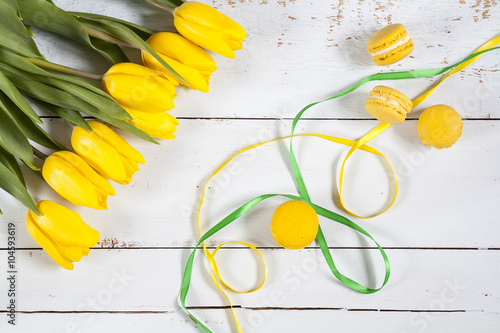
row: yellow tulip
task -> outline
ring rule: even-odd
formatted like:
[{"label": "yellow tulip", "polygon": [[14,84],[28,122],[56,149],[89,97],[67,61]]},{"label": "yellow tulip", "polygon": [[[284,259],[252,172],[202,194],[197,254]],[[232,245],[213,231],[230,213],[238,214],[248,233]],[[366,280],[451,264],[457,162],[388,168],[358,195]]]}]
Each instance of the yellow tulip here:
[{"label": "yellow tulip", "polygon": [[202,3],[194,1],[189,1],[174,9],[174,24],[179,33],[192,42],[206,49],[229,58],[235,58],[234,50],[238,50],[242,48],[242,42],[246,37],[245,31],[241,25],[212,7]]},{"label": "yellow tulip", "polygon": [[176,81],[170,78],[163,73],[137,64],[129,63],[120,63],[111,67],[102,79],[103,89],[117,101],[122,105],[145,112],[154,113],[160,113],[174,108],[173,100],[176,96],[175,91]]},{"label": "yellow tulip", "polygon": [[139,111],[124,107],[125,109],[134,119],[128,122],[148,134],[152,137],[163,139],[172,139],[176,137],[172,133],[176,131],[176,127],[179,123],[176,118],[172,116],[165,112],[161,113],[153,114]]},{"label": "yellow tulip", "polygon": [[102,210],[107,208],[107,199],[108,195],[115,195],[115,191],[109,182],[92,169],[84,160],[74,153],[67,151],[59,151],[49,156],[45,161],[43,165],[42,174],[47,183],[57,192],[66,199],[74,204]]},{"label": "yellow tulip", "polygon": [[91,132],[79,126],[75,127],[72,134],[71,141],[72,146],[76,153],[82,158],[101,175],[114,181],[121,184],[129,184],[134,173],[139,169],[138,163],[143,164],[145,163],[143,156],[131,146],[118,134],[102,123],[97,121],[89,121],[88,123],[93,131]]},{"label": "yellow tulip", "polygon": [[34,239],[49,255],[54,260],[62,267],[69,270],[74,270],[73,262],[79,262],[83,256],[87,256],[89,252],[89,247],[94,246],[100,239],[98,232],[87,225],[81,218],[79,214],[73,211],[52,201],[43,200],[38,203],[37,207],[42,216],[38,216],[29,209],[26,219],[26,226],[29,233]]},{"label": "yellow tulip", "polygon": [[[200,47],[178,34],[167,32],[160,32],[153,35],[148,39],[147,43],[188,83],[190,88],[204,92],[209,92],[209,79],[212,74],[217,68],[215,61]],[[143,51],[142,56],[143,63],[146,67],[163,72],[179,83],[185,85],[183,82],[177,79],[168,71],[152,56],[148,53]]]}]

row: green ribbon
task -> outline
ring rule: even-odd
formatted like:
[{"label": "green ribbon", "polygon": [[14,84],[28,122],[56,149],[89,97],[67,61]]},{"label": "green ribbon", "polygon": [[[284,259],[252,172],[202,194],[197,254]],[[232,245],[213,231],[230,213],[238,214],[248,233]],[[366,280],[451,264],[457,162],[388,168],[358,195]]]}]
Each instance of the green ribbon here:
[{"label": "green ribbon", "polygon": [[187,309],[186,300],[190,285],[195,254],[198,247],[206,240],[227,226],[246,213],[261,202],[269,198],[279,196],[293,200],[299,200],[307,203],[313,207],[317,214],[355,230],[370,239],[375,243],[383,258],[385,266],[385,277],[383,283],[379,288],[373,289],[364,286],[340,273],[335,265],[323,233],[321,227],[319,227],[316,240],[329,267],[334,276],[341,282],[348,287],[356,291],[364,294],[368,294],[376,292],[383,288],[389,280],[390,272],[390,265],[386,254],[382,247],[377,243],[369,233],[347,218],[315,204],[311,202],[306,186],[299,168],[293,148],[293,138],[296,126],[303,114],[309,109],[315,105],[341,97],[357,89],[367,83],[372,81],[409,79],[431,77],[444,73],[467,61],[477,57],[486,52],[499,49],[500,47],[493,47],[482,51],[474,53],[457,63],[440,69],[430,69],[396,72],[374,74],[364,78],[352,86],[333,96],[323,100],[309,104],[302,109],[300,111],[293,120],[290,141],[290,161],[300,196],[296,196],[287,194],[269,194],[261,195],[247,202],[228,215],[214,226],[201,237],[195,247],[194,247],[186,265],[181,284],[180,301],[183,308],[200,327],[206,332],[212,333],[212,331],[208,328]]}]

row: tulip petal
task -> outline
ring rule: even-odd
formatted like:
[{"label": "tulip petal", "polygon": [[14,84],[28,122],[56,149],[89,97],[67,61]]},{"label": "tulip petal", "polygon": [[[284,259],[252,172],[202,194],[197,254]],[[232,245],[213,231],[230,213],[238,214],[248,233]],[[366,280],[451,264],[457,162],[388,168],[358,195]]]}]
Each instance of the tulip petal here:
[{"label": "tulip petal", "polygon": [[29,233],[40,246],[46,251],[48,255],[62,267],[72,271],[74,267],[73,262],[77,262],[81,260],[82,256],[88,255],[90,246],[94,246],[99,240],[99,233],[84,223],[79,214],[70,210],[67,208],[51,201],[43,200],[38,203],[37,208],[41,213],[41,217],[29,210],[26,219],[26,226]]},{"label": "tulip petal", "polygon": [[[208,75],[203,75],[199,70],[185,65],[160,53],[159,52],[159,56],[169,64],[178,74],[182,76],[189,86],[187,87],[204,92],[208,92],[209,90],[208,84],[211,73]],[[142,55],[144,65],[148,67],[159,71],[163,71],[167,75],[175,79],[156,59],[149,54],[143,52],[143,57]],[[187,85],[180,81],[177,81],[183,85]]]},{"label": "tulip petal", "polygon": [[73,263],[67,258],[60,253],[54,243],[50,239],[50,238],[46,235],[39,229],[34,221],[35,214],[30,210],[27,217],[26,222],[26,226],[28,231],[34,240],[46,251],[48,255],[62,267],[69,270],[73,270],[74,268]]},{"label": "tulip petal", "polygon": [[126,108],[127,112],[135,119],[129,122],[138,128],[149,134],[150,136],[162,139],[172,139],[176,137],[172,133],[176,131],[176,126],[180,124],[177,119],[165,112],[164,113],[152,114],[131,109]]},{"label": "tulip petal", "polygon": [[187,66],[203,71],[209,72],[213,72],[218,68],[212,57],[201,48],[184,37],[178,34],[169,32],[159,32],[152,35],[147,42],[157,53],[181,63]]},{"label": "tulip petal", "polygon": [[122,184],[127,184],[131,182],[133,174],[137,171],[139,170],[138,163],[128,159],[122,156],[122,162],[124,166],[126,173],[126,181]]},{"label": "tulip petal", "polygon": [[52,241],[61,246],[68,247],[87,247],[95,245],[100,239],[98,231],[97,231],[89,226],[84,222],[79,214],[63,206],[51,201],[43,200],[38,205],[38,207],[42,216],[37,219],[37,224],[44,233],[52,235],[51,236]]},{"label": "tulip petal", "polygon": [[103,89],[122,105],[148,112],[157,113],[172,109],[174,107],[173,98],[176,98],[175,89],[176,81],[171,79],[163,73],[140,65],[129,63],[123,63],[112,66],[103,77]]},{"label": "tulip petal", "polygon": [[225,33],[235,39],[245,39],[246,35],[245,31],[241,25],[216,9],[206,4],[194,1],[189,1],[174,10],[174,15],[181,17],[187,21],[199,24],[210,28],[213,30],[218,30]]},{"label": "tulip petal", "polygon": [[246,38],[246,33],[242,26],[235,21],[220,12],[214,8],[202,3],[194,1],[189,1],[174,10],[174,24],[179,33],[194,43],[202,47],[214,52],[233,59],[235,56],[233,51],[240,49],[242,40]]},{"label": "tulip petal", "polygon": [[106,209],[106,195],[90,182],[85,176],[81,174],[71,165],[56,155],[52,154],[44,163],[42,174],[47,183],[57,192],[66,199],[75,205],[79,205],[97,209]]},{"label": "tulip petal", "polygon": [[72,146],[76,153],[101,175],[106,178],[111,179],[119,183],[124,183],[127,177],[125,169],[120,160],[120,156],[114,147],[113,147],[93,133],[81,127],[78,126],[74,128],[71,139]]},{"label": "tulip petal", "polygon": [[174,19],[174,24],[177,30],[185,37],[194,43],[206,49],[226,57],[229,58],[237,58],[233,51],[225,42],[218,33],[213,31],[206,27],[195,23],[184,20],[176,16]]},{"label": "tulip petal", "polygon": [[114,189],[110,183],[87,164],[82,158],[75,154],[67,151],[62,151],[52,154],[59,157],[67,162],[73,166],[79,173],[85,177],[92,183],[102,192],[104,196],[111,195],[115,195],[116,193]]},{"label": "tulip petal", "polygon": [[106,142],[116,150],[119,154],[123,155],[127,158],[141,164],[145,164],[145,159],[140,153],[124,140],[121,136],[104,124],[100,122],[96,121],[89,121],[88,124],[93,129],[93,133],[99,137],[102,140]]}]

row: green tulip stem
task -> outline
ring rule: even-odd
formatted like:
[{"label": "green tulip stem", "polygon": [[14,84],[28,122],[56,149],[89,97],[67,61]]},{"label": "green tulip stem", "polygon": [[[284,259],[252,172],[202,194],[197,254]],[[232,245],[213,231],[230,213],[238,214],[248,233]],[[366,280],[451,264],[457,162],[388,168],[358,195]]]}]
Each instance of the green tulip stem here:
[{"label": "green tulip stem", "polygon": [[132,44],[126,42],[109,34],[106,33],[99,30],[83,24],[84,27],[87,33],[91,36],[104,41],[123,46],[137,49],[138,47]]},{"label": "green tulip stem", "polygon": [[146,2],[158,8],[166,11],[172,14],[174,13],[175,8],[170,7],[166,5],[155,0],[143,0]]},{"label": "green tulip stem", "polygon": [[36,148],[32,146],[32,149],[35,156],[44,161],[45,161],[45,160],[48,156]]},{"label": "green tulip stem", "polygon": [[53,70],[59,72],[78,76],[94,80],[102,80],[102,75],[95,74],[82,71],[72,68],[57,64],[48,61],[40,58],[27,58],[30,62],[38,66],[46,69]]}]

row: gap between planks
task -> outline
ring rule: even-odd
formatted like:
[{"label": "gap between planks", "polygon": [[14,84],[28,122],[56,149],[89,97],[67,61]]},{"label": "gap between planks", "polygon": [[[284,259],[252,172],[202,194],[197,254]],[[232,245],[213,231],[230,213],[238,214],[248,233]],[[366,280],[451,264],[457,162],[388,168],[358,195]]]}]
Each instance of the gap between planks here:
[{"label": "gap between planks", "polygon": [[[437,310],[407,309],[362,309],[340,308],[316,307],[247,307],[239,305],[233,305],[233,308],[254,311],[336,311],[359,312],[395,312],[418,313],[455,313],[478,312],[497,314],[496,312],[487,312],[483,310],[469,310],[459,309],[443,310],[435,309]],[[39,310],[41,311],[15,311],[16,313],[25,314],[86,314],[90,313],[103,314],[167,314],[177,312],[177,310],[167,311],[45,311]],[[231,306],[188,306],[187,310],[226,310],[231,309]],[[0,310],[0,314],[4,313],[8,313],[10,311]]]},{"label": "gap between planks", "polygon": [[[383,247],[384,250],[428,250],[435,251],[433,250],[450,251],[498,251],[500,248],[488,248],[458,247],[442,247],[438,248],[432,247]],[[176,246],[170,247],[165,247],[90,247],[91,250],[191,250],[195,247],[191,246],[180,247]],[[331,250],[377,250],[377,247],[327,247]],[[285,250],[283,247],[276,247],[256,246],[257,249],[262,250]],[[228,246],[226,247],[222,247],[221,250],[245,250],[248,248],[243,246],[239,247],[232,247]],[[16,248],[16,251],[35,251],[42,250],[42,248]],[[301,250],[320,250],[319,245],[314,247],[308,247]],[[217,246],[207,246],[207,249],[215,249]],[[0,251],[7,251],[9,248],[0,248]],[[198,246],[198,250],[202,250],[202,248]]]},{"label": "gap between planks", "polygon": [[[176,119],[181,120],[255,120],[274,121],[287,120],[291,121],[295,119],[292,117],[232,117],[176,117]],[[302,117],[301,120],[317,121],[320,120],[337,121],[335,120],[358,121],[376,121],[376,119],[367,117],[359,118],[332,117],[327,118],[315,117]],[[475,118],[471,117],[469,118],[462,118],[463,121],[493,121],[500,120],[500,118],[493,117],[491,118]],[[38,116],[42,119],[61,119],[60,117],[56,116]],[[418,121],[418,117],[408,117],[405,121]],[[95,119],[95,117],[85,116],[83,117],[90,120]]]}]

